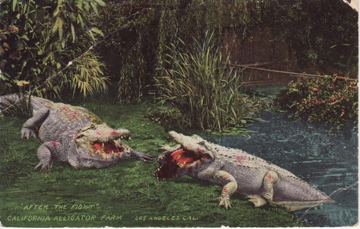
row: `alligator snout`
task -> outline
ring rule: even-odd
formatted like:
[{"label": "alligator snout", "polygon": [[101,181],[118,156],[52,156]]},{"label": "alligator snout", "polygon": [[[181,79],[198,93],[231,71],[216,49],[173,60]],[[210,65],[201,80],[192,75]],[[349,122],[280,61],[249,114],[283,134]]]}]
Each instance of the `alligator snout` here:
[{"label": "alligator snout", "polygon": [[117,130],[113,130],[109,133],[107,137],[109,140],[122,139],[129,140],[131,139],[131,135],[129,130],[125,129],[119,129]]}]

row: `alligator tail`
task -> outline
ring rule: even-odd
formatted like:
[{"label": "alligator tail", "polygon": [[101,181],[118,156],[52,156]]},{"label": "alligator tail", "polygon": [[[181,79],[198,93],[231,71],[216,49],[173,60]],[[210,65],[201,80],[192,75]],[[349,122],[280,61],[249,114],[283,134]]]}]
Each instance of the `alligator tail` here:
[{"label": "alligator tail", "polygon": [[27,114],[25,115],[32,114],[28,112],[32,112],[31,105],[31,101],[27,95],[21,97],[19,94],[10,94],[6,95],[0,96],[0,115],[6,114],[9,115],[19,115]]},{"label": "alligator tail", "polygon": [[310,208],[324,204],[334,202],[329,196],[313,187],[305,181],[298,179],[289,178],[285,178],[280,181],[275,188],[274,193],[274,197],[273,199],[276,204],[282,205],[289,210],[293,211]]}]

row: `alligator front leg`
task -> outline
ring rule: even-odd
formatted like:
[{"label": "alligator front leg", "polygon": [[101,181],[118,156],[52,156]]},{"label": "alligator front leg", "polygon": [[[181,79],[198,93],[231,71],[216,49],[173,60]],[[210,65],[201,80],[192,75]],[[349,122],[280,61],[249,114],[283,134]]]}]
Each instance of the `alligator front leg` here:
[{"label": "alligator front leg", "polygon": [[271,203],[273,201],[274,187],[278,184],[279,180],[279,178],[276,172],[270,171],[265,175],[265,176],[263,180],[263,186],[265,190],[264,192],[259,195],[249,195],[249,201],[253,202],[256,208],[264,205],[267,203]]},{"label": "alligator front leg", "polygon": [[210,180],[216,183],[221,184],[225,184],[223,187],[219,201],[220,201],[219,206],[224,206],[227,210],[230,206],[231,208],[230,199],[231,195],[236,191],[238,186],[237,182],[233,176],[229,173],[225,171],[216,169],[211,167],[209,167],[209,168],[199,173],[198,176],[199,179],[208,180]]},{"label": "alligator front leg", "polygon": [[53,141],[49,142],[46,142],[41,145],[38,149],[37,152],[37,156],[39,160],[39,162],[35,167],[34,169],[36,169],[40,167],[41,172],[49,173],[53,162],[54,162],[57,157],[56,155],[57,155],[58,148],[60,147],[60,143]]},{"label": "alligator front leg", "polygon": [[36,129],[37,128],[41,126],[44,121],[48,116],[50,111],[48,108],[44,108],[34,112],[33,117],[32,117],[26,121],[22,128],[21,133],[22,137],[25,138],[29,139],[31,137],[37,138]]}]

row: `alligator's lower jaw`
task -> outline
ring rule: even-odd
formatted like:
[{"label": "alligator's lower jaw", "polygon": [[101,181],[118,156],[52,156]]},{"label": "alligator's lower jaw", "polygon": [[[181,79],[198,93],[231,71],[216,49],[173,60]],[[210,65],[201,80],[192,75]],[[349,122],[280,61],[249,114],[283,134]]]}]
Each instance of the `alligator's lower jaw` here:
[{"label": "alligator's lower jaw", "polygon": [[312,201],[277,201],[273,203],[283,206],[286,209],[290,211],[295,211],[307,209],[316,207],[327,203],[331,203],[335,201],[331,199],[324,199],[326,200]]},{"label": "alligator's lower jaw", "polygon": [[176,163],[169,162],[171,163],[169,163],[165,164],[160,167],[156,170],[154,174],[157,179],[160,180],[167,180],[176,177],[177,170],[179,169],[179,165],[178,167]]},{"label": "alligator's lower jaw", "polygon": [[160,180],[167,180],[169,179],[177,176],[178,169],[186,167],[190,167],[197,163],[204,157],[206,157],[204,155],[200,155],[192,151],[185,150],[181,149],[179,149],[179,150],[165,154],[162,159],[163,163],[160,167],[156,170],[154,175]]}]

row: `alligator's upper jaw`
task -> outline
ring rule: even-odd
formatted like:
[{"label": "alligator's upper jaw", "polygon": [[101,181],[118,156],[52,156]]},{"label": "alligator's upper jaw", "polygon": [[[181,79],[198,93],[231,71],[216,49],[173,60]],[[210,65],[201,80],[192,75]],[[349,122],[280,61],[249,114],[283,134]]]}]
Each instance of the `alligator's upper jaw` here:
[{"label": "alligator's upper jaw", "polygon": [[96,141],[91,143],[90,149],[89,149],[92,154],[96,154],[100,156],[104,159],[113,158],[120,158],[122,152],[123,152],[126,150],[123,143],[122,143],[120,139],[116,139],[114,140],[110,140],[106,142],[102,142]]},{"label": "alligator's upper jaw", "polygon": [[130,132],[126,129],[119,129],[121,130],[113,131],[111,132],[108,137],[109,140],[116,140],[120,139],[123,140],[121,139],[129,140],[131,139]]}]

